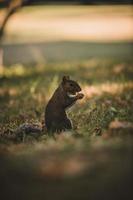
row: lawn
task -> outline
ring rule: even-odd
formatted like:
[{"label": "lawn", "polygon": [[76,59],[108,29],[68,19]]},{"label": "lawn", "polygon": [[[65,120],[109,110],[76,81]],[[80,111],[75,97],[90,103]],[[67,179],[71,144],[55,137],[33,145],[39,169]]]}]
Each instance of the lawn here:
[{"label": "lawn", "polygon": [[[99,47],[99,43],[95,43],[95,48],[93,48],[93,54],[87,54],[90,48],[84,43],[77,48],[81,50],[73,53],[72,46],[69,46],[70,52],[63,54],[57,54],[55,45],[52,55],[56,55],[53,60],[49,58],[45,62],[25,64],[20,63],[6,66],[0,69],[0,165],[1,195],[2,199],[28,199],[37,200],[52,199],[93,200],[110,200],[114,199],[119,200],[132,199],[132,162],[133,144],[132,140],[133,126],[133,58],[131,53],[132,43],[123,43],[128,46],[123,46],[122,42],[120,46],[110,42],[111,50],[104,44]],[[20,125],[26,122],[31,123],[41,123],[44,119],[44,113],[45,107],[50,97],[61,81],[63,75],[68,75],[79,83],[85,96],[82,100],[77,103],[67,112],[73,124],[73,131],[63,132],[59,135],[50,136],[46,130],[37,138],[30,134],[26,134],[24,138],[21,137],[14,132]],[[66,51],[66,46],[62,46],[62,50]],[[88,50],[83,53],[82,51],[84,47]]]},{"label": "lawn", "polygon": [[[0,93],[1,97],[0,112],[0,124],[1,136],[0,140],[1,144],[0,150],[1,160],[1,171],[0,175],[2,182],[3,191],[2,196],[14,198],[14,195],[20,198],[33,199],[50,199],[54,198],[67,199],[81,199],[81,197],[95,199],[104,198],[111,199],[115,197],[121,200],[127,191],[130,198],[131,195],[131,175],[132,147],[133,99],[133,83],[132,79],[133,69],[133,62],[132,58],[128,59],[98,58],[99,57],[79,62],[57,62],[56,64],[50,63],[38,66],[29,66],[17,65],[6,68],[1,72],[0,79],[1,84]],[[37,139],[30,135],[26,135],[24,142],[16,136],[14,141],[13,132],[19,125],[25,122],[33,123],[42,121],[44,117],[44,110],[47,102],[53,92],[58,85],[61,79],[64,74],[70,75],[72,79],[77,80],[82,87],[85,98],[77,103],[68,113],[73,123],[74,128],[73,131],[67,132],[53,138],[49,137],[46,132]],[[114,191],[118,189],[117,195]],[[4,191],[8,190],[9,194]]]}]

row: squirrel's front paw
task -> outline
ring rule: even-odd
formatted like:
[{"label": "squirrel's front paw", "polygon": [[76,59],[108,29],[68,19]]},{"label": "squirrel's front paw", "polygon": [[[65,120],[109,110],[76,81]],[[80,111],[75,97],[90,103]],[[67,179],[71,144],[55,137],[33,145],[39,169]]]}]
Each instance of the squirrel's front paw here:
[{"label": "squirrel's front paw", "polygon": [[77,98],[78,99],[82,99],[84,96],[84,94],[80,93],[78,93]]}]

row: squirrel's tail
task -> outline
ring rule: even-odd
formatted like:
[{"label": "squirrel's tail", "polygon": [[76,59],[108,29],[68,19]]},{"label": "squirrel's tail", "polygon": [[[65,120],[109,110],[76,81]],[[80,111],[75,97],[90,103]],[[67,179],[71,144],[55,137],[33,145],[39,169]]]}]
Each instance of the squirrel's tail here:
[{"label": "squirrel's tail", "polygon": [[15,129],[9,129],[9,128],[6,130],[1,134],[0,135],[0,141],[5,141],[10,142],[8,141],[15,142],[22,142],[22,141],[24,142],[27,136],[29,139],[28,135],[29,136],[33,138],[37,139],[44,134],[45,134],[46,129],[44,123],[40,123],[38,122],[36,123],[24,123]]},{"label": "squirrel's tail", "polygon": [[42,130],[42,125],[37,123],[32,123],[34,124],[29,123],[25,123],[21,125],[14,131],[17,133],[17,134],[21,132],[25,132],[26,134],[35,133],[40,133]]},{"label": "squirrel's tail", "polygon": [[43,127],[41,123],[25,123],[21,125],[13,132],[17,135],[16,136],[20,137],[24,138],[23,137],[27,135],[32,136],[36,138],[37,138],[42,135],[43,129]]}]

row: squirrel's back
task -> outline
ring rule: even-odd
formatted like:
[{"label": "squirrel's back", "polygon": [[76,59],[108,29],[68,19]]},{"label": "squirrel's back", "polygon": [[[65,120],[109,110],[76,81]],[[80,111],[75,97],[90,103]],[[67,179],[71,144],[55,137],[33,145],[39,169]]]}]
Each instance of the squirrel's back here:
[{"label": "squirrel's back", "polygon": [[63,130],[70,129],[72,128],[71,121],[69,120],[65,111],[68,107],[72,106],[76,101],[77,100],[83,98],[83,94],[79,93],[81,90],[81,89],[77,82],[74,81],[69,79],[69,77],[64,76],[61,83],[54,93],[47,105],[45,111],[45,122],[47,130],[53,132],[60,132]]}]

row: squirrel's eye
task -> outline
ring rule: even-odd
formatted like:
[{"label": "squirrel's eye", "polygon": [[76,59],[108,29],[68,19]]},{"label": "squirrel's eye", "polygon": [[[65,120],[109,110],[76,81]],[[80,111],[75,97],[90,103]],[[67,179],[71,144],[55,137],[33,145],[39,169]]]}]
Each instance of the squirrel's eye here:
[{"label": "squirrel's eye", "polygon": [[72,82],[71,84],[70,82],[70,86],[73,86]]}]

